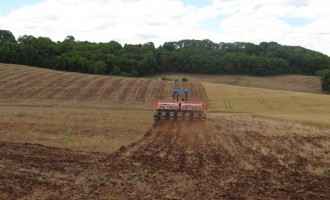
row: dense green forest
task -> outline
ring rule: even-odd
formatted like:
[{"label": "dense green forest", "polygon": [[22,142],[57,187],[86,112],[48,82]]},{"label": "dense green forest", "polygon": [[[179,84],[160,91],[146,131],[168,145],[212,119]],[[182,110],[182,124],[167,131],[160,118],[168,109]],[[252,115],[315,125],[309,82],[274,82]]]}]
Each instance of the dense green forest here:
[{"label": "dense green forest", "polygon": [[114,40],[106,43],[96,43],[85,41],[76,41],[73,36],[68,36],[62,41],[55,42],[46,37],[36,37],[28,35],[20,36],[17,40],[10,31],[4,30],[0,30],[0,62],[26,65],[61,70],[97,74],[108,74],[126,76],[142,76],[166,72],[181,72],[215,74],[235,74],[264,75],[285,74],[289,73],[311,75],[316,75],[319,70],[330,69],[330,57],[320,53],[297,46],[289,46],[281,45],[275,42],[262,42],[258,45],[251,43],[240,42],[230,43],[215,43],[209,40],[183,40],[175,42],[166,42],[162,45],[156,48],[154,44],[150,42],[143,44],[126,44],[123,46]]}]

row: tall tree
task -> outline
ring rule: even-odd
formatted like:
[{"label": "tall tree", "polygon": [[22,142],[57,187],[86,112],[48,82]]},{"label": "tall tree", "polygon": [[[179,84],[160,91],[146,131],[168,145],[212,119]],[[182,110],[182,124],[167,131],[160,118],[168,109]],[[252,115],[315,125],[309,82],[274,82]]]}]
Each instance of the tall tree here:
[{"label": "tall tree", "polygon": [[322,90],[326,92],[330,92],[330,69],[325,69],[320,71],[319,70],[318,74],[320,77],[321,84]]},{"label": "tall tree", "polygon": [[16,42],[16,40],[12,33],[13,32],[11,32],[7,30],[0,30],[0,45],[5,43],[6,42]]}]

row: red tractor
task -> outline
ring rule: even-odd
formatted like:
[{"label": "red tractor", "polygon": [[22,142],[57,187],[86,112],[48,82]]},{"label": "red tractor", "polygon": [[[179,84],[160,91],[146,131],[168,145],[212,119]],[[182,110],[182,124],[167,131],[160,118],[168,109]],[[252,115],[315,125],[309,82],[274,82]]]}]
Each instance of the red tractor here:
[{"label": "red tractor", "polygon": [[154,121],[155,123],[167,121],[204,121],[206,118],[206,102],[204,101],[188,100],[188,90],[172,90],[173,98],[169,100],[155,100],[154,105]]}]

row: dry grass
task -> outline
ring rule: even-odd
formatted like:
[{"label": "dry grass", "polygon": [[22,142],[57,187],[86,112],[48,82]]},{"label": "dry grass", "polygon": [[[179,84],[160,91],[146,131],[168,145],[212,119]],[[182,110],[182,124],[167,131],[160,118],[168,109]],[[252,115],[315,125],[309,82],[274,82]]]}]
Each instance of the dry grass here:
[{"label": "dry grass", "polygon": [[73,103],[84,101],[90,103],[90,101],[105,102],[112,102],[117,106],[123,102],[134,104],[142,104],[147,102],[151,102],[155,99],[162,99],[171,96],[171,89],[187,89],[191,91],[190,99],[205,99],[205,91],[201,84],[197,83],[166,82],[150,78],[128,78],[108,76],[92,75],[85,74],[64,72],[25,66],[4,64],[0,64],[0,100],[7,103],[14,102],[21,102],[30,101],[39,102],[48,101],[56,103],[58,102],[69,101]]},{"label": "dry grass", "polygon": [[[209,113],[249,113],[256,116],[286,120],[297,121],[316,126],[330,126],[330,97],[325,95],[272,90],[211,83],[178,83],[149,79],[140,79],[89,75],[76,73],[70,73],[23,66],[0,64],[0,125],[0,141],[26,142],[91,151],[111,152],[140,138],[151,125],[153,98],[170,98],[170,90],[175,88],[188,89],[192,98],[204,99],[207,93]],[[283,76],[263,78],[239,76],[223,76],[189,75],[181,75],[193,81],[214,82],[227,82],[232,79],[233,83],[246,83],[251,86],[257,84],[263,85],[266,81],[259,81],[264,79],[277,87],[281,81],[290,81],[288,89],[292,89],[291,83],[307,88],[314,84],[308,84],[313,77]],[[305,85],[300,84],[302,79],[307,80]]]},{"label": "dry grass", "polygon": [[207,94],[209,105],[209,112],[224,113],[232,112],[235,113],[251,113],[255,115],[278,119],[298,121],[312,125],[323,126],[330,126],[330,96],[326,95],[294,92],[271,90],[265,89],[244,87],[209,83],[203,83]]},{"label": "dry grass", "polygon": [[112,152],[123,146],[141,138],[147,129],[151,127],[153,103],[154,99],[161,99],[171,97],[170,89],[188,89],[192,92],[191,99],[205,99],[205,91],[202,85],[198,83],[173,83],[152,79],[143,79],[92,75],[64,72],[25,66],[6,64],[0,64],[0,141],[36,143],[51,146],[88,151]]},{"label": "dry grass", "polygon": [[236,75],[207,75],[199,74],[171,73],[166,74],[160,74],[151,77],[158,78],[165,77],[173,79],[171,80],[177,79],[181,80],[182,76],[188,78],[189,82],[214,83],[218,83],[232,85],[250,87],[269,89],[277,90],[292,91],[300,92],[317,93],[321,93],[321,86],[320,82],[319,77],[314,76],[292,75],[263,76],[263,77],[258,76]]},{"label": "dry grass", "polygon": [[[308,126],[290,121],[294,120],[328,124],[330,109],[328,96],[250,88],[210,83],[204,83],[205,92],[201,84],[178,84],[155,80],[122,79],[115,85],[112,77],[93,76],[73,73],[63,73],[60,77],[70,80],[63,84],[58,79],[56,72],[50,70],[34,69],[32,72],[23,67],[16,66],[15,70],[0,68],[14,80],[0,79],[5,86],[0,90],[0,110],[0,180],[0,199],[58,199],[100,199],[110,197],[117,199],[167,198],[172,199],[304,199],[329,199],[327,183],[329,179],[330,160],[329,149],[329,128],[321,126]],[[168,96],[169,90],[177,86],[183,86],[190,90],[197,98],[208,97],[210,114],[205,124],[196,123],[162,124],[151,129],[152,119],[152,98]],[[53,75],[60,86],[38,85],[46,80],[40,74]],[[30,77],[40,77],[34,82],[29,82],[24,74],[27,70]],[[281,118],[281,121],[267,118]],[[16,70],[23,70],[20,74]],[[71,94],[73,90],[79,91]]]},{"label": "dry grass", "polygon": [[13,106],[0,106],[0,141],[21,142],[34,143],[57,147],[88,151],[113,152],[119,148],[139,139],[143,136],[146,130],[151,127],[152,111],[134,110],[117,110],[72,108],[50,107],[35,107]]}]

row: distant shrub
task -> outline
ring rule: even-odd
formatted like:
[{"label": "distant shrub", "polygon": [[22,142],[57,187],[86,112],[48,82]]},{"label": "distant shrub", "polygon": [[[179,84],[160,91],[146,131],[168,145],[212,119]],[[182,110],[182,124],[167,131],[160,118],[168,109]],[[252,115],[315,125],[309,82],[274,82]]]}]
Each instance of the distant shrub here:
[{"label": "distant shrub", "polygon": [[182,82],[188,82],[188,79],[185,77],[183,77],[182,80]]},{"label": "distant shrub", "polygon": [[163,77],[162,76],[161,80],[166,81],[173,81],[171,78]]},{"label": "distant shrub", "polygon": [[179,80],[178,79],[174,79],[174,82],[179,82]]}]

